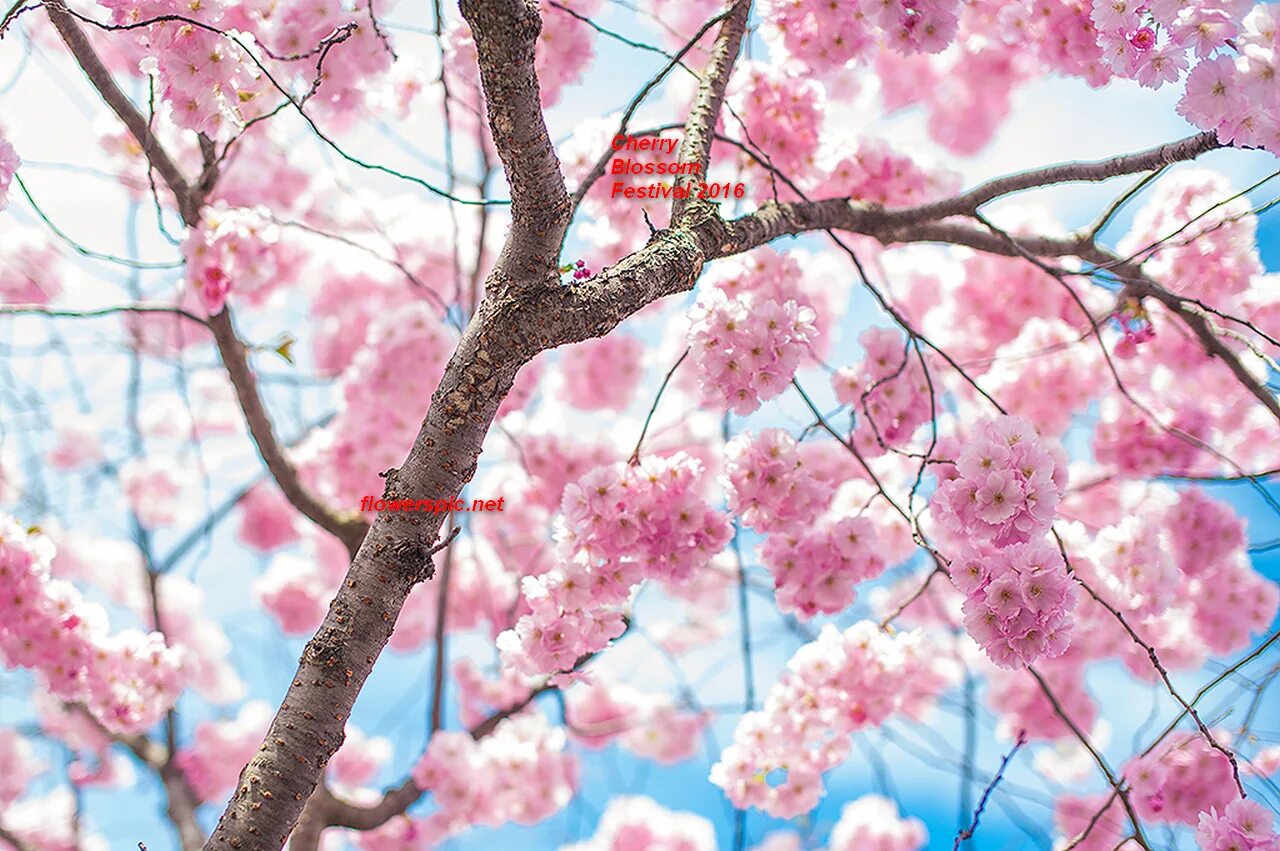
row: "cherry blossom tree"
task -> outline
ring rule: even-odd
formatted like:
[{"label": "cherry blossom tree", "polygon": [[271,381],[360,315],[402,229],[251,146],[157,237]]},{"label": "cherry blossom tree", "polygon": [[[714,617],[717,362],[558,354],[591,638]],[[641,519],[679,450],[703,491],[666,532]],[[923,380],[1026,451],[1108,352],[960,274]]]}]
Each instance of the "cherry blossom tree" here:
[{"label": "cherry blossom tree", "polygon": [[[89,795],[155,785],[168,823],[137,828],[141,848],[223,851],[535,846],[484,831],[542,824],[581,804],[586,766],[620,750],[647,766],[707,759],[696,785],[729,807],[723,824],[622,787],[564,846],[582,851],[980,848],[999,807],[1023,815],[1022,847],[1276,849],[1278,747],[1263,720],[1276,672],[1278,586],[1258,569],[1275,544],[1248,533],[1241,498],[1274,524],[1280,463],[1280,296],[1257,239],[1280,145],[1280,6],[1237,0],[641,0],[471,0],[395,12],[382,2],[19,0],[1,18],[0,221],[0,657],[6,669],[0,724],[0,850],[106,848]],[[1015,93],[1051,78],[1168,101],[1196,132],[1160,145],[964,183],[958,170],[1009,126]],[[896,795],[882,750],[900,728],[925,737],[948,712],[964,720],[965,739],[930,752],[954,767],[955,833],[939,836]],[[423,677],[424,733],[403,748],[356,716],[367,681],[397,657]],[[1101,184],[1090,222],[1070,228],[1027,199],[1065,184]],[[932,159],[857,123],[902,112],[922,117]],[[80,228],[69,205],[43,204],[41,186],[73,174],[78,205],[118,211]],[[81,130],[53,138],[41,116],[63,94],[87,106]],[[877,787],[849,797],[831,779],[861,761],[876,765]],[[1273,172],[1247,188],[1195,159]],[[264,638],[214,602],[251,600]],[[1131,723],[1135,685],[1155,694],[1147,723]],[[297,663],[274,664],[283,637],[307,639]],[[713,686],[691,673],[718,647]],[[123,222],[125,246],[103,250]]]}]

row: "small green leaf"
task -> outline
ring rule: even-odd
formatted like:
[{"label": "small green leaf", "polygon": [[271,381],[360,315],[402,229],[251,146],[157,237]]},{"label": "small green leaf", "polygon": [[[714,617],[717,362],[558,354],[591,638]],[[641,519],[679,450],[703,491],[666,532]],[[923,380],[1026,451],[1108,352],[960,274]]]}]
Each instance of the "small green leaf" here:
[{"label": "small green leaf", "polygon": [[297,340],[291,335],[285,335],[273,350],[274,352],[291,365],[295,365],[295,361],[292,353],[292,349]]}]

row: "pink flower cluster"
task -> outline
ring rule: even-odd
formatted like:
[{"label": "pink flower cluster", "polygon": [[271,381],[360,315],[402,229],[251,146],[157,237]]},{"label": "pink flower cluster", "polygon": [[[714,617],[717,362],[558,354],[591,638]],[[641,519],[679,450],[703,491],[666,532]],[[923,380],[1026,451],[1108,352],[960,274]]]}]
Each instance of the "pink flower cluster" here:
[{"label": "pink flower cluster", "polygon": [[413,301],[375,319],[368,327],[365,343],[341,377],[343,402],[338,414],[326,429],[317,433],[299,451],[301,466],[320,482],[320,491],[331,493],[335,504],[355,505],[363,495],[382,492],[383,484],[377,473],[403,462],[405,449],[416,437],[455,341],[427,302]]},{"label": "pink flower cluster", "polygon": [[646,347],[638,337],[614,331],[603,337],[591,339],[568,347],[561,356],[560,369],[565,380],[564,395],[571,406],[584,411],[622,411],[628,406],[643,375],[642,358]]},{"label": "pink flower cluster", "polygon": [[54,546],[41,534],[24,530],[13,518],[0,514],[0,586],[7,590],[0,598],[0,656],[7,666],[38,670],[52,693],[67,701],[80,702],[108,729],[115,732],[137,732],[154,724],[174,702],[185,683],[182,655],[166,645],[161,634],[126,630],[110,636],[105,610],[84,600],[72,584],[49,577]]},{"label": "pink flower cluster", "polygon": [[[156,75],[162,85],[162,96],[172,106],[173,120],[182,127],[214,137],[223,129],[242,125],[270,107],[264,102],[269,83],[239,44],[219,34],[183,21],[166,20],[134,31],[136,42],[147,54],[141,66],[145,72]],[[229,9],[220,2],[202,2],[196,10],[172,0],[108,0],[102,4],[112,11],[112,24],[125,25],[172,15],[194,18],[207,25],[218,29],[229,25],[224,16]]]},{"label": "pink flower cluster", "polygon": [[459,714],[462,724],[468,728],[474,727],[495,712],[511,709],[529,698],[539,679],[522,676],[508,668],[500,667],[495,677],[488,677],[470,659],[462,658],[455,663],[453,670],[454,679],[457,685]]},{"label": "pink flower cluster", "polygon": [[725,471],[728,481],[728,507],[747,526],[761,532],[770,532],[809,522],[824,510],[830,501],[830,488],[807,467],[799,446],[787,431],[775,428],[762,430],[757,433],[744,432],[734,437],[725,448]]},{"label": "pink flower cluster", "polygon": [[1154,410],[1160,423],[1156,423],[1125,400],[1113,398],[1103,400],[1101,419],[1094,430],[1092,441],[1096,462],[1131,476],[1188,474],[1194,472],[1203,457],[1195,441],[1212,442],[1210,417],[1205,411],[1180,407],[1170,410]]},{"label": "pink flower cluster", "polygon": [[11,727],[0,727],[0,808],[6,809],[22,797],[28,785],[43,769],[42,765],[36,760],[29,742],[18,730]]},{"label": "pink flower cluster", "polygon": [[1122,255],[1136,255],[1148,273],[1175,292],[1208,300],[1221,309],[1232,309],[1255,277],[1264,271],[1257,247],[1257,223],[1248,198],[1238,196],[1228,177],[1208,169],[1192,168],[1177,171],[1157,182],[1146,204],[1140,209],[1129,232],[1117,246]]},{"label": "pink flower cluster", "polygon": [[[62,742],[74,755],[74,761],[67,766],[68,779],[78,786],[123,787],[133,784],[134,776],[131,760],[121,753],[112,752],[114,741],[111,735],[91,717],[67,705],[46,692],[34,692],[31,697],[38,715],[40,730],[45,734]],[[0,777],[5,774],[4,760],[0,758]],[[0,806],[4,805],[3,795],[0,791]]]},{"label": "pink flower cluster", "polygon": [[1115,525],[1105,527],[1098,532],[1090,549],[1091,558],[1080,561],[1080,577],[1114,606],[1124,611],[1141,615],[1158,614],[1178,599],[1180,587],[1180,576],[1172,554],[1160,537],[1161,526],[1150,518],[1141,516],[1127,516]]},{"label": "pink flower cluster", "polygon": [[628,686],[597,679],[591,683],[579,685],[569,692],[566,701],[566,721],[572,738],[591,748],[600,748],[615,740],[626,750],[665,765],[671,765],[689,758],[696,754],[700,736],[711,719],[707,714],[680,710],[667,695],[644,693]]},{"label": "pink flower cluster", "polygon": [[870,520],[860,517],[843,517],[836,520],[775,532],[767,537],[759,551],[760,561],[774,577],[776,602],[780,611],[807,619],[819,614],[836,614],[851,605],[856,598],[855,586],[860,582],[879,577],[888,566],[882,556],[876,527]]},{"label": "pink flower cluster", "polygon": [[757,410],[761,402],[780,395],[791,380],[816,333],[813,310],[790,301],[781,304],[772,300],[758,300],[749,293],[730,299],[720,290],[713,290],[703,296],[690,314],[691,323],[688,340],[703,396],[708,403],[743,416]]},{"label": "pink flower cluster", "polygon": [[217,801],[234,789],[240,771],[255,755],[269,727],[274,712],[260,700],[244,704],[235,718],[220,720],[203,720],[196,725],[191,741],[176,754],[175,762],[200,801]]},{"label": "pink flower cluster", "polygon": [[901,818],[895,801],[879,795],[865,795],[844,805],[829,838],[829,851],[919,851],[928,843],[928,832],[923,822],[916,818]]},{"label": "pink flower cluster", "polygon": [[716,851],[717,847],[714,826],[707,819],[692,813],[670,811],[645,796],[619,795],[611,797],[597,825],[595,834],[588,841],[560,847],[560,851]]},{"label": "pink flower cluster", "polygon": [[930,388],[920,359],[905,342],[905,336],[894,329],[874,327],[864,331],[858,338],[866,354],[859,365],[838,369],[831,379],[836,397],[841,404],[850,406],[857,424],[853,437],[864,455],[877,456],[887,451],[886,447],[900,448],[905,446],[919,427],[929,421],[934,413],[930,398]]},{"label": "pink flower cluster", "polygon": [[1049,530],[1066,484],[1068,459],[1059,445],[1040,439],[1030,421],[1016,416],[1001,416],[978,423],[955,462],[953,473],[942,480],[931,501],[934,519],[960,538],[1000,546],[1031,540]]},{"label": "pink flower cluster", "polygon": [[1280,840],[1273,828],[1274,812],[1256,801],[1240,799],[1227,804],[1220,815],[1215,808],[1200,814],[1196,834],[1197,841],[1202,849],[1238,851],[1280,851]]},{"label": "pink flower cluster", "polygon": [[1247,648],[1251,634],[1265,631],[1273,622],[1280,604],[1280,586],[1260,574],[1252,567],[1246,554],[1238,551],[1234,557],[1222,563],[1214,570],[1189,583],[1185,595],[1191,600],[1196,631],[1210,651],[1217,654],[1234,653]]},{"label": "pink flower cluster", "polygon": [[[382,104],[375,95],[382,94],[384,102],[393,86],[395,81],[386,81],[379,87],[374,84],[392,66],[393,52],[386,29],[373,22],[388,12],[381,1],[359,0],[349,5],[326,4],[318,0],[288,0],[275,4],[263,4],[262,13],[266,26],[258,27],[262,41],[277,56],[303,58],[275,71],[276,75],[294,77],[308,88],[318,75],[321,85],[307,102],[311,113],[322,110],[331,121],[336,118],[342,127],[352,123],[362,106],[376,108]],[[319,75],[316,68],[316,50],[323,40],[343,26],[355,25],[348,37],[329,51]],[[402,113],[406,105],[402,102],[396,105]]]},{"label": "pink flower cluster", "polygon": [[301,537],[296,525],[301,516],[274,483],[262,483],[252,488],[237,504],[241,519],[237,534],[238,540],[250,548],[263,552],[268,552],[299,541]]},{"label": "pink flower cluster", "polygon": [[887,49],[908,53],[941,51],[951,40],[957,31],[959,3],[954,0],[926,0],[922,2],[876,2],[861,0],[837,6],[815,0],[769,0],[761,5],[762,17],[790,55],[802,61],[814,71],[825,72],[838,71],[852,59],[865,58],[874,47],[881,43]]},{"label": "pink flower cluster", "polygon": [[530,611],[497,639],[505,663],[528,675],[569,671],[582,655],[600,650],[624,630],[620,605],[626,602],[634,585],[647,578],[683,583],[725,546],[732,534],[726,517],[712,509],[698,491],[702,481],[702,465],[682,452],[668,457],[647,457],[637,467],[619,463],[595,469],[564,490],[559,538],[561,566],[538,577],[526,577],[522,584],[523,597]]},{"label": "pink flower cluster", "polygon": [[8,207],[8,192],[15,173],[22,162],[13,147],[4,136],[3,132],[0,132],[0,212]]},{"label": "pink flower cluster", "polygon": [[[736,64],[728,94],[730,103],[745,126],[753,147],[767,157],[771,165],[794,182],[813,173],[823,125],[823,89],[815,81],[801,76],[786,74],[773,65],[755,61],[743,61]],[[745,171],[745,181],[759,201],[772,197],[774,183],[767,170],[745,154],[737,153],[738,160]],[[779,185],[779,195],[789,191],[784,185]]]},{"label": "pink flower cluster", "polygon": [[195,506],[190,500],[199,489],[198,476],[191,467],[170,456],[148,455],[142,458],[133,459],[120,466],[119,482],[129,507],[143,526],[152,529],[182,524],[191,519]]},{"label": "pink flower cluster", "polygon": [[266,208],[232,208],[221,202],[203,208],[199,227],[190,232],[183,246],[189,280],[210,317],[221,312],[232,290],[248,304],[261,305],[273,291],[290,283],[298,273],[302,255],[281,239],[280,229],[271,219]]},{"label": "pink flower cluster", "polygon": [[1010,739],[1022,735],[1030,741],[1074,741],[1074,733],[1062,718],[1063,713],[1081,730],[1092,730],[1100,709],[1085,687],[1084,661],[1072,651],[1055,659],[1043,660],[1037,667],[1037,671],[1050,687],[1061,713],[1048,698],[1037,680],[1024,670],[993,669],[989,678],[988,702],[998,717],[997,735]]},{"label": "pink flower cluster", "polygon": [[830,329],[833,319],[843,313],[844,293],[834,283],[833,274],[821,255],[814,256],[799,250],[781,252],[770,246],[763,246],[745,254],[723,259],[708,266],[700,282],[700,287],[721,289],[730,299],[751,291],[759,301],[772,300],[782,305],[791,300],[801,307],[810,307],[815,311],[813,321],[817,334],[810,344],[813,354],[819,357],[824,356],[830,341]]},{"label": "pink flower cluster", "polygon": [[563,808],[570,801],[578,782],[577,759],[565,752],[566,738],[563,730],[550,725],[542,714],[527,711],[501,721],[492,734],[477,742],[466,732],[442,731],[432,736],[426,751],[410,773],[418,788],[431,793],[438,810],[426,819],[425,830],[436,835],[455,835],[475,826],[497,827],[512,822],[523,825],[537,824]]},{"label": "pink flower cluster", "polygon": [[67,272],[60,252],[49,235],[33,229],[20,228],[0,233],[0,255],[6,259],[0,267],[0,302],[47,305],[62,292],[62,284]]},{"label": "pink flower cluster", "polygon": [[344,547],[334,537],[317,537],[311,552],[300,554],[287,552],[276,555],[251,589],[256,600],[277,623],[285,635],[298,636],[310,634],[321,624],[330,602],[347,570],[349,558]]},{"label": "pink flower cluster", "polygon": [[310,342],[317,370],[325,375],[339,375],[348,367],[358,351],[365,345],[369,324],[380,314],[394,311],[414,300],[413,291],[406,287],[363,272],[355,274],[335,274],[330,269],[320,269],[312,283],[312,295],[309,305],[311,322],[315,330]]},{"label": "pink flower cluster", "polygon": [[[1211,746],[1199,732],[1181,732],[1170,735],[1159,748],[1147,755],[1136,758],[1125,767],[1124,774],[1130,786],[1132,803],[1139,817],[1156,822],[1196,825],[1202,812],[1222,811],[1238,796],[1230,763],[1225,755]],[[1216,733],[1219,742],[1223,733]]]},{"label": "pink flower cluster", "polygon": [[799,648],[767,696],[763,710],[745,714],[737,726],[732,740],[711,770],[710,778],[738,809],[753,806],[779,818],[791,818],[811,811],[823,796],[822,774],[847,759],[850,748],[849,735],[864,728],[878,726],[896,712],[918,713],[952,681],[938,667],[938,661],[918,631],[888,634],[869,621],[861,621],[842,632],[827,624],[816,640]]},{"label": "pink flower cluster", "polygon": [[1127,822],[1119,799],[1109,794],[1098,794],[1086,796],[1060,795],[1055,803],[1054,822],[1066,846],[1076,841],[1075,851],[1131,851],[1131,847],[1136,849],[1136,843],[1121,842]]},{"label": "pink flower cluster", "polygon": [[520,439],[519,458],[530,481],[530,486],[520,499],[523,504],[533,504],[554,510],[560,507],[566,487],[596,468],[614,463],[618,460],[618,453],[607,446],[580,439],[572,439],[562,433],[524,435]]},{"label": "pink flower cluster", "polygon": [[1209,497],[1201,488],[1193,487],[1180,492],[1177,502],[1165,513],[1163,522],[1172,545],[1171,549],[1175,562],[1184,575],[1194,578],[1213,572],[1246,544],[1244,522],[1228,504]]},{"label": "pink flower cluster", "polygon": [[1104,385],[1097,378],[1101,362],[1096,345],[1080,340],[1081,334],[1059,318],[1030,317],[1025,323],[1016,338],[994,350],[992,367],[978,380],[984,389],[1000,400],[1010,413],[1029,419],[1044,437],[1062,435],[1070,425],[1073,415],[1084,410]]},{"label": "pink flower cluster", "polygon": [[1072,629],[1070,618],[1076,599],[1076,588],[1059,550],[1045,539],[990,550],[970,549],[952,563],[952,579],[957,588],[967,595],[963,608],[966,630],[984,649],[991,660],[1001,667],[1015,668],[1031,664],[1044,657],[1051,658],[1061,655],[1070,644]]},{"label": "pink flower cluster", "polygon": [[926,168],[885,141],[864,136],[851,146],[839,146],[825,154],[821,165],[822,179],[830,194],[848,196],[853,200],[889,207],[913,206],[955,194],[960,188],[959,174],[953,171]]},{"label": "pink flower cluster", "polygon": [[[1206,56],[1220,46],[1230,44],[1231,52],[1205,59],[1196,66],[1188,77],[1184,96],[1178,105],[1178,111],[1190,122],[1204,129],[1216,131],[1219,139],[1243,147],[1261,147],[1280,155],[1280,92],[1275,84],[1277,70],[1280,66],[1280,17],[1274,4],[1253,4],[1248,0],[1223,0],[1202,11],[1196,3],[1179,17],[1186,38],[1200,40],[1195,46],[1199,56]],[[1150,4],[1155,15],[1157,6],[1172,11],[1182,4],[1164,2]],[[1251,10],[1237,27],[1239,16],[1251,6]]]}]

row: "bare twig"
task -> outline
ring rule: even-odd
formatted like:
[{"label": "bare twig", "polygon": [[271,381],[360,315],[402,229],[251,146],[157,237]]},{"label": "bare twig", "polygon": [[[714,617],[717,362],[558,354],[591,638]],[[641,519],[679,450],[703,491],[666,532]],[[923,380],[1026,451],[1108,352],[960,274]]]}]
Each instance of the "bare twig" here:
[{"label": "bare twig", "polygon": [[1021,747],[1025,744],[1025,734],[1020,732],[1013,747],[1003,758],[995,775],[986,787],[973,814],[973,818],[969,826],[958,833],[953,844],[953,851],[958,851],[962,843],[972,837],[976,831],[981,816],[991,795],[1003,777],[1005,769]]}]

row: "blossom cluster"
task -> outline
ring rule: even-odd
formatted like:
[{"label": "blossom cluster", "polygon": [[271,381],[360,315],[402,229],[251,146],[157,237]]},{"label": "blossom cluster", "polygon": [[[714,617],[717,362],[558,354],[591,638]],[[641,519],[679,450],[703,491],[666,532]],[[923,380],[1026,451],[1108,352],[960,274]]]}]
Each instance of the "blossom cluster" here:
[{"label": "blossom cluster", "polygon": [[0,727],[0,808],[6,809],[22,797],[29,783],[44,769],[35,757],[29,741],[15,729],[10,727]]},{"label": "blossom cluster", "polygon": [[1053,658],[1062,654],[1070,644],[1072,629],[1070,618],[1076,599],[1076,586],[1058,549],[1043,539],[985,551],[978,549],[969,550],[952,562],[953,583],[967,596],[963,608],[965,628],[998,666],[1013,668],[1031,664],[1043,657]]},{"label": "blossom cluster", "polygon": [[829,851],[861,851],[868,848],[877,851],[919,851],[928,843],[928,832],[923,822],[916,818],[901,818],[895,801],[879,795],[865,795],[844,805],[829,838]]},{"label": "blossom cluster", "polygon": [[761,710],[745,714],[736,727],[733,738],[711,770],[711,781],[722,788],[735,807],[755,806],[778,818],[791,818],[813,810],[823,795],[821,775],[848,757],[851,733],[881,724],[897,711],[918,714],[952,680],[917,630],[890,635],[869,621],[861,621],[842,632],[828,624],[814,641],[800,648],[770,691]]},{"label": "blossom cluster", "polygon": [[770,532],[813,520],[830,502],[829,488],[806,466],[798,444],[787,431],[775,428],[742,433],[734,437],[725,448],[725,471],[728,487],[728,507],[747,526],[761,532]]},{"label": "blossom cluster", "polygon": [[[1179,12],[1177,2],[1151,3],[1153,17],[1164,13],[1166,20],[1176,14],[1170,31],[1174,37],[1194,44],[1198,56],[1207,56],[1220,47],[1230,45],[1231,52],[1205,58],[1188,75],[1185,92],[1177,110],[1192,123],[1202,128],[1215,131],[1222,142],[1244,147],[1263,147],[1274,153],[1280,153],[1280,92],[1275,84],[1277,67],[1280,63],[1280,18],[1274,4],[1253,4],[1247,0],[1220,0],[1201,9],[1198,3]],[[1251,11],[1240,20],[1241,11],[1251,7]]]},{"label": "blossom cluster", "polygon": [[992,366],[978,379],[981,386],[995,398],[999,399],[1010,413],[1027,418],[1034,424],[1043,437],[1058,436],[1065,433],[1076,413],[1085,409],[1104,385],[1097,377],[1102,364],[1096,346],[1079,344],[1080,333],[1063,319],[1032,316],[1026,320],[1015,338],[995,349]]},{"label": "blossom cluster", "polygon": [[6,259],[0,267],[0,301],[28,304],[46,305],[59,295],[68,276],[66,266],[59,251],[48,234],[30,228],[17,228],[0,233],[0,255]]},{"label": "blossom cluster", "polygon": [[717,847],[714,825],[706,819],[693,813],[669,811],[646,796],[620,795],[611,798],[600,818],[594,835],[586,841],[560,847],[560,851],[716,851]]},{"label": "blossom cluster", "polygon": [[892,329],[873,327],[863,332],[858,339],[866,354],[859,365],[839,369],[831,378],[836,397],[841,404],[850,406],[857,424],[853,438],[866,457],[884,454],[888,447],[902,448],[920,426],[931,420],[934,412],[928,380],[921,359],[914,355],[901,333]]},{"label": "blossom cluster", "polygon": [[1178,109],[1192,124],[1217,133],[1221,141],[1273,150],[1280,146],[1280,95],[1274,85],[1277,46],[1275,6],[1243,0],[1202,0],[1198,2],[1077,2],[1073,0],[979,0],[962,4],[951,0],[924,2],[857,2],[835,6],[816,0],[770,0],[762,5],[765,38],[773,51],[800,70],[797,78],[822,77],[842,86],[858,79],[853,67],[874,67],[880,82],[881,100],[889,113],[918,102],[926,106],[930,136],[958,153],[972,154],[989,140],[1010,109],[1009,95],[1020,84],[1050,71],[1081,77],[1089,86],[1100,87],[1113,78],[1131,79],[1152,89],[1187,78]]},{"label": "blossom cluster", "polygon": [[1158,182],[1116,249],[1124,256],[1137,256],[1146,272],[1174,292],[1209,300],[1223,309],[1234,309],[1256,275],[1264,272],[1257,245],[1257,224],[1247,197],[1238,197],[1226,176],[1203,168],[1180,169]]},{"label": "blossom cluster", "polygon": [[903,53],[938,52],[948,44],[957,31],[959,3],[954,0],[932,0],[928,2],[890,3],[862,0],[837,7],[824,3],[771,0],[762,5],[763,18],[780,38],[788,53],[818,71],[836,71],[852,59],[866,58],[870,49],[880,44]]},{"label": "blossom cluster", "polygon": [[776,589],[775,596],[779,610],[807,619],[819,614],[835,614],[847,608],[856,598],[854,587],[857,583],[878,577],[888,566],[882,556],[876,527],[870,520],[860,517],[845,517],[769,535],[759,550],[760,561],[773,575]]},{"label": "blossom cluster", "polygon": [[1164,515],[1163,522],[1168,533],[1175,563],[1185,576],[1195,578],[1212,573],[1226,560],[1245,545],[1245,532],[1243,520],[1227,504],[1209,497],[1201,488],[1193,487],[1181,491],[1178,500]]},{"label": "blossom cluster", "polygon": [[697,751],[699,738],[710,720],[708,714],[680,710],[668,695],[645,693],[625,685],[598,679],[590,684],[581,684],[569,692],[566,701],[566,721],[572,738],[591,748],[600,748],[616,739],[625,750],[668,766],[689,758]]},{"label": "blossom cluster", "polygon": [[560,360],[560,370],[565,380],[564,396],[568,403],[579,410],[590,411],[606,410],[621,411],[628,406],[643,375],[642,357],[646,348],[640,339],[634,336],[616,332],[576,344],[566,349]]},{"label": "blossom cluster", "polygon": [[813,255],[799,250],[779,251],[771,246],[763,246],[750,252],[721,260],[707,267],[698,285],[706,289],[720,289],[730,300],[749,291],[759,301],[771,300],[780,304],[793,301],[799,306],[812,308],[814,312],[813,323],[817,333],[808,343],[814,357],[824,357],[831,340],[832,320],[843,312],[844,292],[835,283],[835,277],[824,255]]},{"label": "blossom cluster", "polygon": [[8,193],[12,180],[21,162],[11,143],[5,138],[4,134],[0,128],[0,212],[8,207]]},{"label": "blossom cluster", "polygon": [[955,461],[954,468],[940,483],[931,503],[935,519],[958,537],[999,547],[1031,540],[1049,530],[1066,484],[1067,469],[1066,456],[1060,446],[1040,439],[1031,423],[1023,417],[1001,416],[979,422]]},{"label": "blossom cluster", "polygon": [[248,304],[259,305],[275,290],[290,283],[298,275],[302,254],[281,239],[280,227],[272,221],[267,208],[233,208],[221,202],[203,208],[199,227],[192,229],[183,245],[189,281],[209,316],[221,313],[231,292]]},{"label": "blossom cluster", "polygon": [[819,159],[819,168],[825,175],[824,182],[831,193],[888,208],[918,205],[955,194],[961,186],[958,173],[947,170],[928,168],[883,140],[865,136],[850,144],[838,144],[823,152]]},{"label": "blossom cluster", "polygon": [[246,42],[224,38],[217,30],[224,25],[229,4],[219,2],[201,3],[198,24],[175,20],[163,20],[164,16],[191,16],[190,8],[170,0],[108,0],[102,4],[111,11],[113,24],[124,25],[160,18],[158,22],[134,31],[135,42],[144,52],[143,70],[156,76],[161,84],[161,94],[171,106],[174,121],[181,126],[216,139],[226,127],[241,126],[267,109],[268,105],[264,103],[268,82],[245,49]]},{"label": "blossom cluster", "polygon": [[813,310],[790,301],[759,300],[748,293],[730,299],[721,290],[713,290],[702,296],[692,312],[688,339],[704,399],[710,404],[743,416],[757,410],[762,402],[781,394],[796,372],[808,344],[816,335]]},{"label": "blossom cluster", "polygon": [[70,583],[49,576],[54,546],[41,534],[24,530],[13,518],[0,514],[0,585],[8,590],[0,598],[0,656],[7,666],[38,670],[51,692],[64,700],[83,703],[99,722],[114,732],[135,732],[153,725],[174,702],[186,681],[180,652],[166,645],[161,634],[130,629],[109,635],[106,613],[101,607],[85,601]]},{"label": "blossom cluster", "polygon": [[432,735],[426,751],[410,773],[419,789],[431,793],[438,810],[427,817],[427,832],[437,835],[452,835],[473,826],[496,827],[511,822],[529,826],[549,817],[569,803],[578,782],[577,760],[565,751],[566,739],[564,730],[551,726],[543,715],[527,711],[502,720],[491,734],[476,742],[467,732],[442,731]]},{"label": "blossom cluster", "polygon": [[584,655],[601,649],[624,630],[620,607],[629,597],[633,586],[648,577],[677,584],[686,581],[726,545],[732,533],[725,516],[713,510],[699,493],[702,465],[682,452],[668,457],[647,457],[637,466],[621,463],[599,467],[565,488],[561,506],[563,518],[557,533],[561,559],[559,567],[537,577],[526,577],[522,584],[523,598],[530,611],[497,639],[505,663],[526,674],[566,672]]},{"label": "blossom cluster", "polygon": [[1280,838],[1273,830],[1274,812],[1256,801],[1241,799],[1227,804],[1220,815],[1214,807],[1200,814],[1197,827],[1196,838],[1202,849],[1237,849],[1241,851],[1280,851]]},{"label": "blossom cluster", "polygon": [[340,378],[342,403],[334,420],[299,449],[300,466],[321,493],[331,493],[336,504],[357,504],[363,494],[382,492],[383,484],[377,474],[404,461],[404,447],[413,444],[453,346],[445,326],[426,302],[413,301],[392,312],[382,314],[369,324],[364,344]]},{"label": "blossom cluster", "polygon": [[1154,751],[1131,761],[1123,772],[1131,787],[1131,799],[1138,816],[1148,821],[1197,825],[1201,812],[1222,811],[1238,796],[1229,757],[1212,747],[1200,732],[1180,732],[1171,735]]},{"label": "blossom cluster", "polygon": [[1075,604],[1075,586],[1060,551],[1045,540],[1066,484],[1066,459],[1061,447],[1041,440],[1028,419],[1003,416],[979,423],[934,494],[932,502],[934,518],[963,545],[951,566],[952,583],[967,597],[963,607],[966,628],[998,666],[1013,668],[1061,655],[1069,645],[1071,630],[1068,618]]}]

